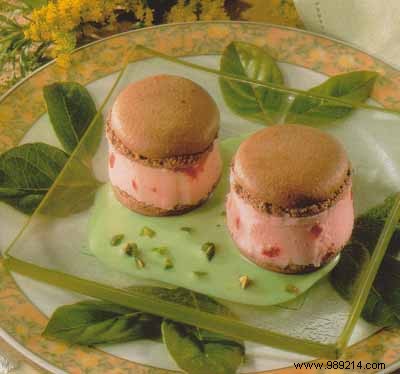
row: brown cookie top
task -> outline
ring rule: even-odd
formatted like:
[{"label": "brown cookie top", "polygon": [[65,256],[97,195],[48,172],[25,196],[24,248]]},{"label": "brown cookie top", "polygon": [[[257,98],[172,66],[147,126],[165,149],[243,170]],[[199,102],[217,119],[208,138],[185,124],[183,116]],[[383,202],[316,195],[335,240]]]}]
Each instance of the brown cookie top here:
[{"label": "brown cookie top", "polygon": [[282,214],[287,213],[293,216],[304,216],[318,213],[332,205],[342,194],[351,177],[350,164],[346,152],[341,144],[332,136],[320,130],[306,126],[296,125],[275,125],[254,134],[242,143],[235,156],[232,169],[234,190],[259,209],[275,214]]},{"label": "brown cookie top", "polygon": [[196,154],[203,152],[208,148],[217,136],[219,125],[219,111],[213,99],[202,87],[186,78],[170,75],[158,75],[143,79],[126,87],[118,96],[111,110],[111,125],[113,132],[123,145],[131,151],[150,159],[160,159],[178,156]]}]

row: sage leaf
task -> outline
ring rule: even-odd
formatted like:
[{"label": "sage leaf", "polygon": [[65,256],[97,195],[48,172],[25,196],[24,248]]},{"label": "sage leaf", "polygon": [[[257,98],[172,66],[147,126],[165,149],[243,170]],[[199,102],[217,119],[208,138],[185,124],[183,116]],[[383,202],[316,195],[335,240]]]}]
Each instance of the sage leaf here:
[{"label": "sage leaf", "polygon": [[46,0],[22,0],[23,3],[30,8],[33,9],[39,8],[44,6],[47,5],[48,1]]},{"label": "sage leaf", "polygon": [[63,306],[59,308],[54,312],[43,333],[44,336],[63,340],[71,344],[92,345],[106,343],[118,343],[142,339],[156,339],[160,337],[160,330],[161,318],[132,309],[108,302],[92,300],[79,302],[75,304]]},{"label": "sage leaf", "polygon": [[[286,105],[287,99],[287,94],[271,89],[247,83],[240,82],[220,77],[219,82],[222,94],[227,105],[233,112],[241,116],[255,120],[267,124],[271,124],[275,122],[281,117],[283,109]],[[220,63],[220,71],[226,73],[232,74],[240,77],[253,79],[265,83],[284,84],[283,76],[278,66],[273,58],[268,54],[266,50],[250,43],[238,42],[232,42],[227,46],[223,52]]]},{"label": "sage leaf", "polygon": [[65,217],[88,209],[93,203],[97,189],[103,184],[95,178],[91,169],[83,161],[76,158],[71,158],[68,164],[65,168],[62,176],[53,187],[51,196],[47,202],[41,207],[41,213],[44,214],[59,217]]},{"label": "sage leaf", "polygon": [[[243,342],[235,340],[226,336],[196,327],[168,320],[164,320],[161,325],[162,337],[168,351],[171,356],[180,368],[188,373],[195,374],[222,374],[235,373],[237,369],[244,359],[245,350]],[[210,313],[234,317],[229,309],[205,295],[199,294],[183,288],[170,289],[154,287],[135,288],[135,290],[148,295],[155,296],[164,300],[195,308]]]},{"label": "sage leaf", "polygon": [[352,112],[355,104],[364,102],[370,96],[375,82],[379,74],[372,71],[355,71],[334,76],[328,79],[323,83],[310,89],[308,92],[311,93],[340,99],[348,102],[348,104],[340,103],[327,99],[322,99],[310,97],[305,93],[304,95],[297,95],[290,108],[287,116],[285,120],[286,123],[311,124],[320,124],[329,123],[336,120],[344,118]]},{"label": "sage leaf", "polygon": [[38,205],[49,189],[69,158],[66,153],[52,146],[42,143],[29,143],[11,149],[0,155],[0,200],[27,214],[31,214]]},{"label": "sage leaf", "polygon": [[[244,344],[240,341],[228,338],[223,335],[195,327],[167,320],[163,320],[159,317],[105,301],[90,300],[60,307],[53,314],[43,334],[47,337],[64,340],[69,343],[87,345],[118,343],[141,339],[158,339],[162,333],[163,340],[171,356],[184,371],[194,374],[222,374],[235,373],[238,367],[242,363],[245,353]],[[171,289],[145,286],[146,287],[131,287],[126,290],[154,297],[192,307],[212,313],[233,316],[229,309],[210,298],[182,288]]]},{"label": "sage leaf", "polygon": [[[0,155],[0,200],[12,206],[25,214],[32,214],[38,206],[68,161],[68,155],[63,151],[44,143],[29,143],[14,148]],[[63,177],[53,188],[53,197],[50,203],[44,205],[41,213],[62,217],[85,210],[92,204],[96,190],[102,184],[97,181],[88,167],[79,160],[72,159],[68,165]]]},{"label": "sage leaf", "polygon": [[[330,279],[333,286],[344,299],[351,300],[357,287],[360,274],[369,261],[394,201],[394,196],[390,196],[380,205],[371,209],[356,220],[351,241],[342,252],[339,263],[331,272]],[[362,317],[369,322],[382,327],[391,327],[400,326],[400,224],[398,224],[373,284],[362,312]]]},{"label": "sage leaf", "polygon": [[[70,154],[78,144],[96,115],[97,111],[94,101],[85,87],[75,82],[57,82],[44,87],[43,91],[51,123],[56,134],[65,151]],[[103,124],[101,116],[99,116],[90,135],[90,139],[83,145],[87,147],[87,151],[91,157],[96,151],[100,142]]]},{"label": "sage leaf", "polygon": [[193,327],[173,322],[168,320],[164,320],[161,327],[163,340],[169,353],[181,369],[190,374],[206,374],[210,373],[217,374],[231,374],[236,373],[238,368],[243,361],[244,353],[244,347],[242,343],[234,341],[221,335],[213,333]]},{"label": "sage leaf", "polygon": [[[32,143],[15,147],[0,156],[0,200],[27,214],[31,214],[40,203],[68,160],[68,154],[52,146],[42,143]],[[75,82],[66,82],[62,83],[55,83],[44,88],[44,96],[46,101],[50,119],[56,134],[64,148],[69,154],[73,151],[96,115],[96,107],[86,88]],[[87,162],[93,156],[100,142],[103,124],[101,116],[98,116],[88,140],[83,146],[84,147],[80,156],[81,161],[71,160],[70,170],[74,170],[68,176],[67,183],[55,185],[55,192],[58,198],[57,203],[47,207],[47,212],[63,216],[83,210],[91,204],[93,197],[93,192],[100,184],[91,173],[87,165],[91,165]]]}]

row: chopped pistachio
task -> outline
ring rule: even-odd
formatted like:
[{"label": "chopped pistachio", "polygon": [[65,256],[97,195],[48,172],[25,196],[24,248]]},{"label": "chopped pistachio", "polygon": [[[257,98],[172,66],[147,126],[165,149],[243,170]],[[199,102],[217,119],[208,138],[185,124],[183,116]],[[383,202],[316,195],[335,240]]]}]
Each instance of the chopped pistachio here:
[{"label": "chopped pistachio", "polygon": [[139,257],[140,255],[141,254],[139,249],[138,248],[134,248],[132,253],[135,258]]},{"label": "chopped pistachio", "polygon": [[125,236],[123,235],[125,234],[116,234],[118,235],[114,235],[111,239],[110,244],[113,246],[118,246],[123,240]]},{"label": "chopped pistachio", "polygon": [[180,230],[183,231],[184,231],[190,234],[191,233],[195,230],[191,227],[181,227]]},{"label": "chopped pistachio", "polygon": [[145,262],[144,264],[143,260],[138,257],[135,257],[135,261],[137,268],[141,269],[145,267]]},{"label": "chopped pistachio", "polygon": [[153,238],[156,234],[156,232],[150,228],[146,226],[145,226],[141,229],[140,234],[140,236],[146,236],[150,238]]},{"label": "chopped pistachio", "polygon": [[214,243],[210,242],[207,242],[203,244],[201,250],[205,253],[208,260],[211,261],[215,254],[215,251],[216,247]]},{"label": "chopped pistachio", "polygon": [[162,247],[158,247],[152,248],[152,251],[157,253],[163,256],[167,255],[168,251],[168,247],[164,246],[160,246]]},{"label": "chopped pistachio", "polygon": [[250,278],[246,275],[244,275],[239,278],[239,282],[242,289],[246,289],[251,283],[251,282]]},{"label": "chopped pistachio", "polygon": [[292,284],[288,284],[285,289],[286,291],[290,293],[297,294],[300,292],[299,288]]},{"label": "chopped pistachio", "polygon": [[221,226],[221,224],[216,224],[216,227],[220,228]]},{"label": "chopped pistachio", "polygon": [[139,254],[139,250],[137,244],[132,242],[131,242],[124,244],[123,251],[124,253],[129,256],[133,256],[137,257]]},{"label": "chopped pistachio", "polygon": [[221,214],[221,216],[226,216],[226,211],[222,211]]},{"label": "chopped pistachio", "polygon": [[174,267],[172,260],[170,258],[166,258],[164,264],[164,269],[170,269]]},{"label": "chopped pistachio", "polygon": [[209,273],[202,271],[193,271],[193,274],[199,277],[205,276]]}]

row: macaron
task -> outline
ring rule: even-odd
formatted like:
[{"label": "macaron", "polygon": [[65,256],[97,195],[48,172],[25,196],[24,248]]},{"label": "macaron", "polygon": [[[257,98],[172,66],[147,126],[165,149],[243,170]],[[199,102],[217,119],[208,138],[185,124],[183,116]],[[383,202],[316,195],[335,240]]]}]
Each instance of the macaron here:
[{"label": "macaron", "polygon": [[333,259],[342,249],[351,237],[354,221],[354,212],[352,194],[351,165],[344,147],[332,136],[318,129],[299,125],[276,125],[255,133],[241,144],[232,162],[230,178],[230,191],[227,198],[227,225],[233,239],[243,256],[260,266],[267,269],[284,273],[301,273],[315,270]]},{"label": "macaron", "polygon": [[107,123],[107,136],[109,148],[109,176],[116,198],[125,206],[134,211],[145,215],[156,216],[178,215],[193,209],[205,202],[219,181],[222,169],[222,163],[218,144],[219,112],[215,101],[201,86],[186,78],[170,75],[158,75],[149,77],[129,85],[117,97],[112,107]]}]

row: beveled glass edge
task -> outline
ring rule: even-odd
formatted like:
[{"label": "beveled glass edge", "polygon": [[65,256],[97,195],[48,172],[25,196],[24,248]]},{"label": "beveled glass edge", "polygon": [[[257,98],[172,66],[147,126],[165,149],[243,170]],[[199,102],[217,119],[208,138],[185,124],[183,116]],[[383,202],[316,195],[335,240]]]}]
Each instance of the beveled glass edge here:
[{"label": "beveled glass edge", "polygon": [[282,85],[267,82],[263,82],[259,80],[244,77],[233,74],[222,72],[216,69],[189,62],[153,49],[140,44],[138,44],[132,48],[135,48],[144,51],[154,57],[158,57],[165,60],[191,68],[219,76],[219,77],[243,83],[251,84],[296,96],[303,96],[326,101],[340,105],[344,105],[356,109],[364,109],[400,115],[400,110],[393,109],[346,100],[331,96],[320,94],[316,94],[309,91],[286,87]]},{"label": "beveled glass edge", "polygon": [[78,144],[69,157],[66,163],[58,175],[43,199],[35,210],[33,214],[29,217],[16,236],[4,251],[3,256],[6,260],[9,255],[9,252],[22,235],[32,220],[41,209],[47,202],[52,192],[63,177],[71,162],[78,153],[80,152],[82,144],[85,144],[85,142],[92,130],[114,91],[123,76],[128,63],[126,62],[123,67],[118,74],[105,98],[97,110],[96,114],[89,125],[84,135],[78,143]]},{"label": "beveled glass edge", "polygon": [[350,314],[340,336],[337,341],[337,347],[340,354],[347,346],[349,340],[359,317],[365,304],[374,280],[385,254],[391,239],[396,229],[396,225],[400,219],[400,193],[397,193],[394,204],[382,230],[368,265],[362,272],[358,281],[359,283],[352,301]]},{"label": "beveled glass edge", "polygon": [[[351,312],[344,329],[335,344],[325,344],[296,338],[251,326],[190,308],[158,300],[147,300],[148,304],[155,303],[157,309],[166,306],[165,315],[163,309],[158,314],[164,317],[173,319],[179,314],[180,321],[226,334],[233,337],[252,341],[288,351],[320,357],[335,358],[340,356],[347,345],[352,332],[359,317],[394,230],[393,219],[400,218],[400,193],[386,223],[369,264],[364,270],[362,277],[368,283],[360,282],[365,287],[360,287],[353,300]],[[125,291],[54,270],[47,269],[18,259],[9,254],[10,250],[29,224],[35,213],[27,222],[17,236],[4,253],[4,264],[8,269],[44,282],[89,296],[100,298],[131,307],[138,307],[138,298],[144,298],[138,295],[134,296]],[[279,91],[297,95],[302,95],[319,99],[332,101],[355,108],[360,108],[400,114],[400,111],[363,104],[356,105],[354,103],[328,96],[310,94],[306,91],[283,87],[224,73],[214,69],[191,63],[143,46],[138,43],[129,50],[141,49],[152,56],[157,57],[198,70],[204,71],[224,78],[261,86]],[[67,163],[36,211],[37,212],[46,202],[57,183],[62,178],[72,159],[80,149],[95,122],[107,103],[121,78],[129,61],[129,52],[126,62],[115,81],[84,136],[70,157]],[[146,300],[144,300],[142,310],[152,313],[156,310],[154,305],[146,310]],[[130,297],[127,304],[123,299],[128,295]],[[236,334],[231,333],[232,328]],[[62,278],[69,281],[64,282]]]},{"label": "beveled glass edge", "polygon": [[220,333],[237,339],[250,341],[270,346],[279,349],[317,357],[337,358],[336,344],[328,344],[318,343],[308,340],[296,338],[255,327],[250,326],[242,322],[219,315],[213,314],[146,295],[144,296],[131,290],[119,289],[58,271],[49,269],[20,260],[10,255],[3,260],[7,269],[43,282],[88,296],[106,300],[128,307],[138,309],[149,313]]}]

